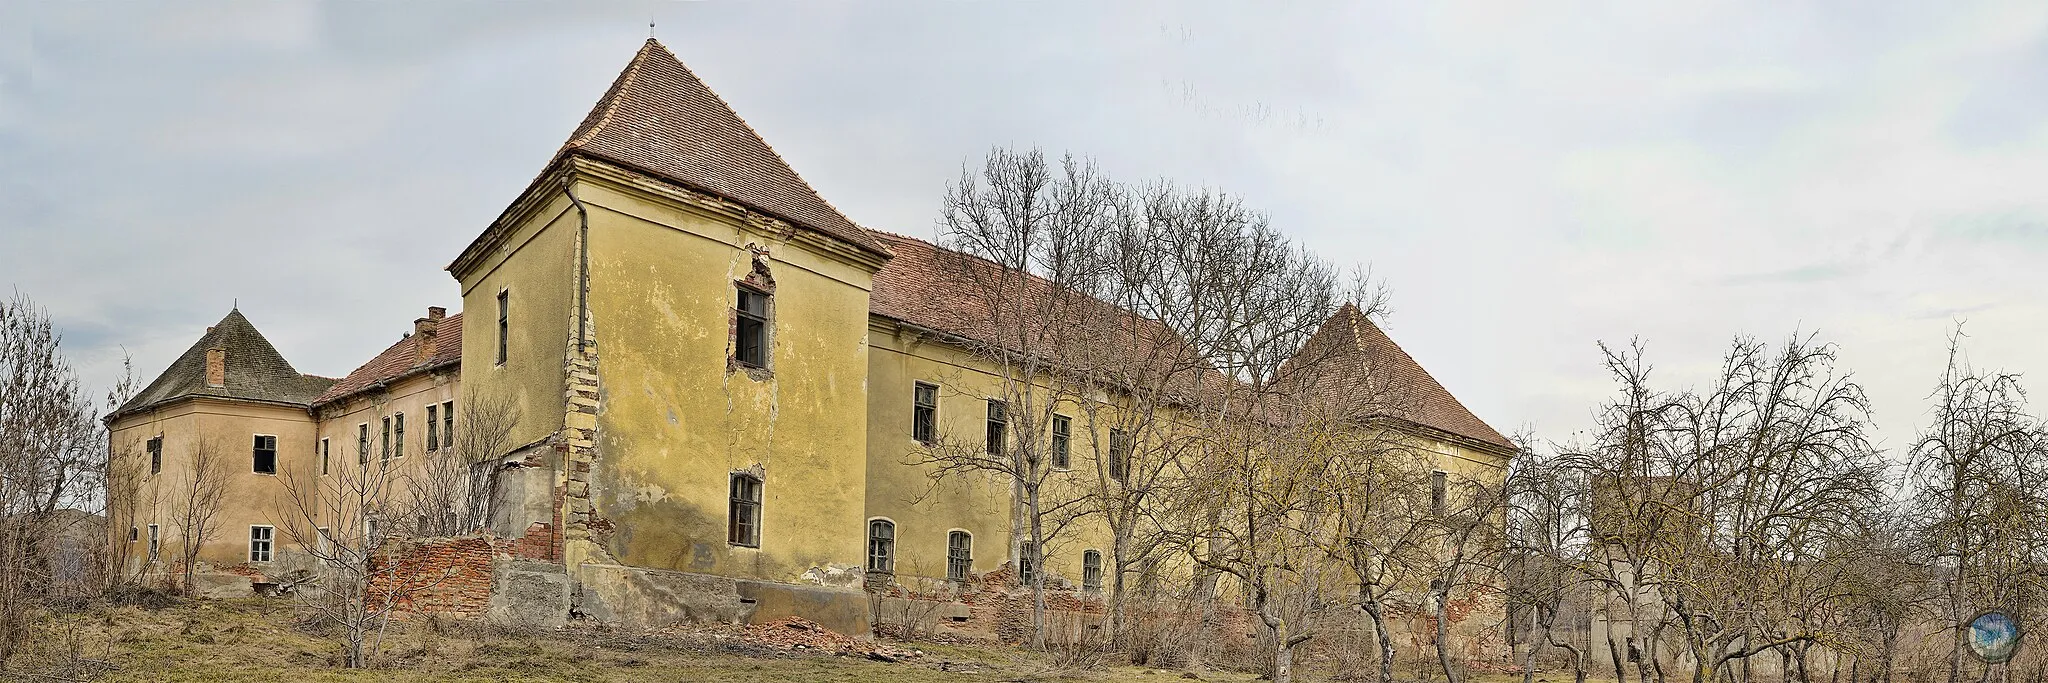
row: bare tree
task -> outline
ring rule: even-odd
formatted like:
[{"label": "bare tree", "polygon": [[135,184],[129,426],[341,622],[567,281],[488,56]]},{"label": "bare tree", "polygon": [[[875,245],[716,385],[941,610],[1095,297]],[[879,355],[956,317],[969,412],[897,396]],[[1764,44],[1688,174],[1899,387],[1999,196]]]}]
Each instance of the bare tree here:
[{"label": "bare tree", "polygon": [[452,433],[444,435],[448,446],[424,456],[424,461],[403,476],[403,512],[394,517],[413,525],[412,534],[423,537],[443,537],[472,533],[488,523],[496,472],[492,461],[511,449],[510,435],[519,418],[517,405],[499,395],[480,394],[468,399]]},{"label": "bare tree", "polygon": [[1536,658],[1548,648],[1563,650],[1576,683],[1585,683],[1588,653],[1581,650],[1575,642],[1555,637],[1559,619],[1569,610],[1585,609],[1586,590],[1594,586],[1596,573],[1588,568],[1598,562],[1586,508],[1588,487],[1585,472],[1569,466],[1567,459],[1554,451],[1541,451],[1529,446],[1534,440],[1524,437],[1522,450],[1511,463],[1508,484],[1512,493],[1506,521],[1510,559],[1505,568],[1511,616],[1528,615],[1530,625],[1529,644],[1522,661],[1524,683],[1534,683]]},{"label": "bare tree", "polygon": [[[1051,456],[1050,426],[1061,408],[1090,400],[1072,374],[1072,350],[1088,341],[1086,327],[1071,324],[1074,319],[1098,316],[1102,303],[1085,293],[1100,276],[1095,243],[1106,230],[1115,198],[1111,187],[1089,163],[1070,157],[1052,167],[1039,151],[994,150],[978,172],[966,170],[946,192],[940,227],[943,277],[961,293],[958,313],[965,327],[940,336],[976,357],[994,375],[984,439],[943,438],[912,455],[913,464],[926,466],[934,481],[967,473],[991,473],[1011,483],[1017,563],[1034,569],[1027,576],[1033,597],[1031,647],[1045,647],[1045,553],[1060,531],[1084,511],[1079,497],[1048,495],[1048,485],[1056,468]],[[987,391],[978,381],[955,389],[975,394]]]},{"label": "bare tree", "polygon": [[172,492],[169,512],[171,525],[178,542],[179,589],[188,596],[194,594],[197,565],[205,545],[216,537],[221,525],[220,513],[228,493],[233,470],[229,453],[212,434],[196,433],[190,444],[188,457]]}]

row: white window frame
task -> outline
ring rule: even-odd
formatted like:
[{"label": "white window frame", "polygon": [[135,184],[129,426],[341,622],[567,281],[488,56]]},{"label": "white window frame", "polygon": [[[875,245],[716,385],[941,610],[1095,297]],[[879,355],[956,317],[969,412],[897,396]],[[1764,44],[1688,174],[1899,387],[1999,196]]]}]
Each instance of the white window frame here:
[{"label": "white window frame", "polygon": [[[249,563],[267,563],[272,561],[275,555],[275,548],[276,538],[275,527],[271,525],[250,525],[249,550]],[[258,528],[266,532],[261,540],[263,544],[260,560],[258,556],[257,535]]]}]

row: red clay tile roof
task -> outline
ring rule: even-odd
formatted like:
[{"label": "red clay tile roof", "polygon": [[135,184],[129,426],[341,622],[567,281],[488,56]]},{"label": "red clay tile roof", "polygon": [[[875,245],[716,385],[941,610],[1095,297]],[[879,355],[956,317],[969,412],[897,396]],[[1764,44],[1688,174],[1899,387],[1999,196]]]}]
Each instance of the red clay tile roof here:
[{"label": "red clay tile roof", "polygon": [[1382,330],[1355,307],[1345,303],[1303,347],[1307,349],[1328,349],[1331,355],[1321,357],[1336,369],[1308,380],[1312,392],[1324,400],[1379,413],[1370,417],[1392,417],[1502,448],[1513,449],[1514,444],[1464,406]]},{"label": "red clay tile roof", "polygon": [[880,243],[823,199],[741,118],[658,41],[649,38],[557,155],[580,154],[623,166],[728,199],[796,225],[829,235],[867,250],[886,255]]},{"label": "red clay tile roof", "polygon": [[316,407],[346,398],[382,383],[413,373],[458,364],[461,358],[462,328],[462,313],[455,313],[440,320],[436,327],[434,353],[422,363],[418,358],[418,348],[423,336],[416,334],[405,337],[350,373],[311,401],[310,405]]}]

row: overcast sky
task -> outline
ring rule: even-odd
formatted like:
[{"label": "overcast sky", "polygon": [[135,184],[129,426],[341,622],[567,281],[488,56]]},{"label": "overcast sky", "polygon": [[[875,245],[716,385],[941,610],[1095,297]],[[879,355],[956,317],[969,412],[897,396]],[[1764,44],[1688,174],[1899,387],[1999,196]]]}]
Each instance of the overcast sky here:
[{"label": "overcast sky", "polygon": [[1331,4],[757,4],[325,3],[0,3],[0,279],[50,309],[86,379],[102,387],[116,377],[123,348],[150,379],[235,302],[301,372],[341,376],[398,338],[427,305],[460,306],[457,284],[442,269],[540,169],[647,36],[648,25],[836,206],[867,227],[930,237],[943,184],[995,144],[1091,155],[1116,177],[1169,179],[1233,191],[1329,260],[1370,265],[1394,290],[1390,334],[1479,416],[1506,433],[1528,426],[1547,439],[1570,438],[1610,390],[1595,344],[1642,337],[1669,383],[1697,382],[1736,333],[1778,339],[1799,329],[1833,342],[1872,395],[1887,447],[1902,448],[1925,416],[1923,399],[1941,370],[1945,332],[1962,319],[1978,365],[2048,373],[2048,3],[1724,2],[1689,10],[1672,3]]}]

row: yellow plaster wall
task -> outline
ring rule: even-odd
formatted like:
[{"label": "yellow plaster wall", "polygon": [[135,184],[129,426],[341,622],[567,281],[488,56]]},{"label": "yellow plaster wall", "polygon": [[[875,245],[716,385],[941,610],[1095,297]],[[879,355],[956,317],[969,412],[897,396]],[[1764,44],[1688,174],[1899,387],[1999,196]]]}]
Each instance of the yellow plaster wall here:
[{"label": "yellow plaster wall", "polygon": [[[396,504],[405,501],[428,459],[453,454],[446,445],[433,451],[427,451],[426,406],[454,401],[459,432],[464,414],[463,402],[459,399],[461,382],[456,372],[442,371],[411,376],[394,383],[381,392],[363,395],[322,408],[317,438],[329,440],[330,459],[327,477],[347,476],[343,468],[361,467],[357,441],[360,425],[369,426],[369,461],[387,466],[384,489]],[[394,456],[387,462],[383,461],[383,418],[405,415],[405,429],[401,448],[394,442]],[[321,490],[335,491],[332,481],[324,481]],[[435,430],[439,431],[442,418],[437,409]],[[318,457],[308,472],[318,473]],[[443,434],[439,444],[449,443]],[[325,522],[314,526],[333,526]]]},{"label": "yellow plaster wall", "polygon": [[[566,197],[557,192],[521,222],[500,247],[469,272],[460,274],[463,294],[462,396],[491,395],[504,397],[522,416],[507,439],[514,447],[543,439],[560,429],[565,408],[565,361],[572,329],[576,267],[577,217]],[[497,365],[497,295],[508,290],[510,308],[507,363]]]},{"label": "yellow plaster wall", "polygon": [[[175,501],[188,480],[193,449],[208,439],[227,461],[228,490],[215,518],[219,524],[199,552],[201,561],[219,566],[244,564],[248,560],[250,525],[277,526],[273,558],[290,543],[276,515],[284,491],[279,476],[309,474],[314,463],[315,422],[302,408],[206,398],[194,398],[121,418],[110,429],[116,443],[134,443],[140,455],[140,444],[153,435],[163,435],[163,470],[143,478],[134,526],[140,531],[129,557],[133,567],[147,558],[147,524],[160,524],[163,533],[160,559],[165,570],[171,568],[180,550]],[[253,472],[253,435],[276,435],[278,476]],[[117,542],[127,542],[127,528],[111,530]],[[147,471],[147,455],[141,454],[143,470]]]},{"label": "yellow plaster wall", "polygon": [[[800,581],[812,568],[848,568],[861,561],[865,467],[868,269],[787,239],[748,228],[734,216],[615,184],[584,179],[575,190],[590,209],[590,308],[599,358],[598,462],[591,487],[600,520],[609,523],[608,551],[623,564],[782,581]],[[775,288],[771,302],[770,375],[727,370],[735,283],[753,269],[749,244],[766,249]],[[759,549],[727,544],[729,473],[757,467],[764,473],[761,542]]]}]

